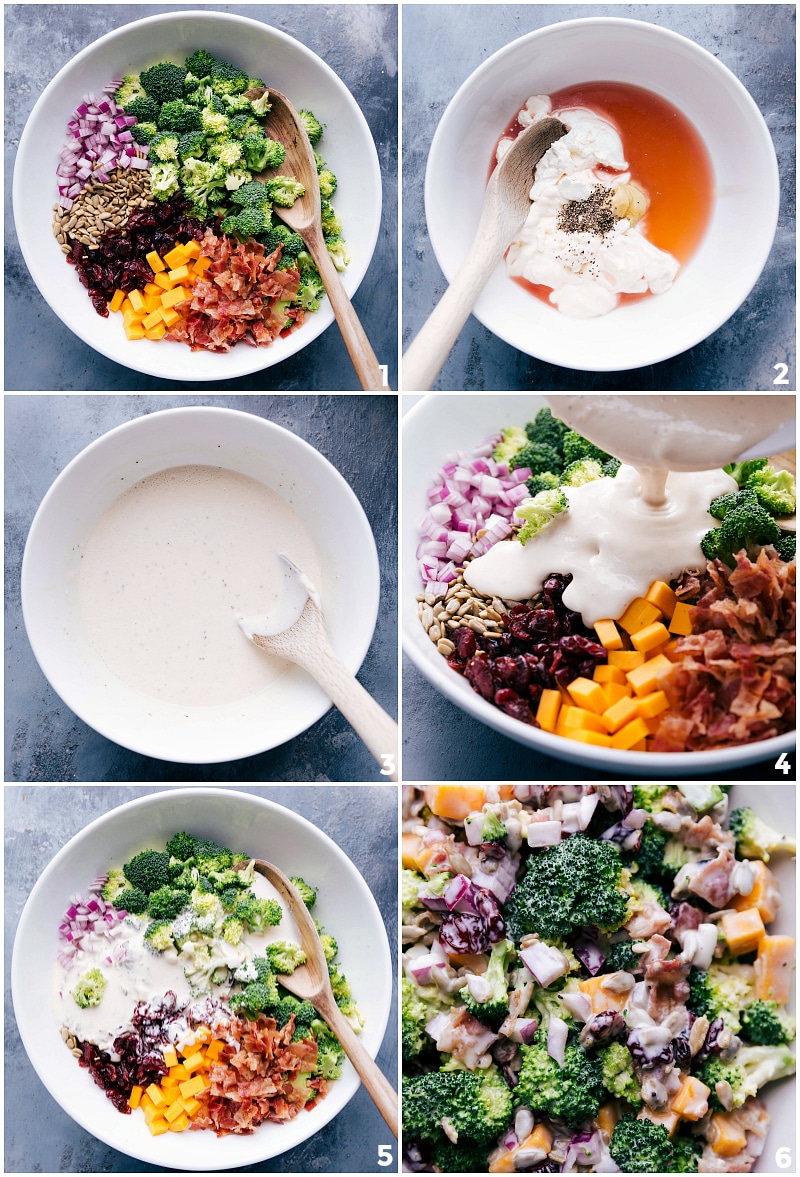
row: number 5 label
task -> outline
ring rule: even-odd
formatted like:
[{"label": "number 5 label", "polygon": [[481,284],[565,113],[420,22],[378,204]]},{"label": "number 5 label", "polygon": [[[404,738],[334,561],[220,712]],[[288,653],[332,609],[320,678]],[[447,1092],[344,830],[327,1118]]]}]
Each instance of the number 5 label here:
[{"label": "number 5 label", "polygon": [[392,1165],[393,1161],[392,1146],[388,1144],[383,1144],[378,1146],[378,1165],[384,1167]]}]

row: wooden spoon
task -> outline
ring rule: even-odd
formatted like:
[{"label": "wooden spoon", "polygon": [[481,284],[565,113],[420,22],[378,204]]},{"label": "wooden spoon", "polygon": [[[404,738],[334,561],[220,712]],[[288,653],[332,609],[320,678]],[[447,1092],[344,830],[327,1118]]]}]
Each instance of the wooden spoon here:
[{"label": "wooden spoon", "polygon": [[254,859],[254,868],[270,881],[286,904],[300,931],[301,945],[307,957],[307,962],[288,975],[279,975],[280,985],[300,999],[309,1001],[329,1026],[341,1044],[367,1090],[395,1137],[398,1136],[398,1095],[363,1046],[336,1004],[331,987],[326,959],[314,922],[296,889],[281,870],[265,860]]},{"label": "wooden spoon", "polygon": [[348,351],[363,389],[371,391],[389,391],[388,383],[344,287],[325,244],[321,221],[320,198],[313,147],[293,105],[282,93],[269,89],[270,108],[263,121],[266,134],[286,148],[286,158],[280,167],[256,174],[254,178],[262,181],[279,174],[294,177],[305,187],[305,195],[297,199],[289,209],[274,205],[273,212],[288,226],[302,237],[317,266]]},{"label": "wooden spoon", "polygon": [[356,731],[380,765],[382,774],[392,781],[397,781],[398,730],[396,724],[337,657],[328,640],[317,593],[309,579],[282,553],[278,553],[285,569],[285,593],[277,611],[270,614],[240,619],[238,623],[243,632],[258,646],[300,666],[314,678]]},{"label": "wooden spoon", "polygon": [[530,191],[536,166],[547,149],[567,132],[567,127],[556,118],[544,118],[525,128],[515,140],[491,175],[486,191],[480,220],[474,240],[461,267],[440,301],[403,357],[402,368],[402,387],[404,391],[428,391],[453,346],[479,295],[503,255],[522,227],[530,209]]}]

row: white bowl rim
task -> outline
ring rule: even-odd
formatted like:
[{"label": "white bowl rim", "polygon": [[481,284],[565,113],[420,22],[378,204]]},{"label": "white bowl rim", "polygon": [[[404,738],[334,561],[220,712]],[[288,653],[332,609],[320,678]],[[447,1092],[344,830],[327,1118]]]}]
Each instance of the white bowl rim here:
[{"label": "white bowl rim", "polygon": [[[789,752],[796,744],[796,730],[769,739],[717,750],[668,753],[620,751],[581,744],[532,727],[510,717],[472,690],[465,691],[462,677],[448,667],[446,661],[437,653],[434,661],[432,644],[426,635],[427,647],[418,640],[421,627],[412,601],[404,601],[402,648],[415,666],[432,685],[451,702],[475,719],[518,743],[559,760],[630,777],[687,777],[738,768]],[[407,420],[414,423],[426,404],[433,400],[437,394],[427,394],[413,404],[403,416],[404,434]],[[408,557],[408,545],[403,542],[403,559]],[[410,532],[405,530],[403,541],[409,538]]]},{"label": "white bowl rim", "polygon": [[[269,429],[288,435],[303,448],[309,450],[326,469],[328,476],[338,482],[348,497],[365,539],[365,555],[370,565],[367,575],[370,581],[364,586],[367,603],[361,613],[369,619],[362,643],[353,647],[344,660],[355,675],[365,659],[373,639],[380,605],[380,568],[374,536],[365,511],[356,493],[338,469],[318,450],[299,435],[271,420],[243,410],[221,406],[187,405],[141,414],[110,429],[81,449],[60,471],[43,497],[32,520],[26,539],[20,575],[20,590],[23,619],[28,639],[40,670],[51,687],[76,716],[105,738],[143,756],[153,757],[152,751],[138,741],[135,734],[123,743],[118,732],[108,731],[69,701],[69,681],[60,682],[57,688],[47,670],[51,663],[48,646],[31,635],[29,600],[28,549],[32,539],[36,542],[37,523],[58,494],[62,482],[95,448],[107,443],[112,436],[137,427],[137,423],[159,417],[192,414],[224,414],[254,420]],[[329,699],[320,699],[319,704],[294,726],[278,741],[264,747],[257,728],[253,728],[253,740],[233,757],[227,754],[215,757],[199,756],[194,760],[182,759],[180,763],[221,763],[261,755],[297,737],[321,719],[333,705]]]},{"label": "white bowl rim", "polygon": [[[780,208],[780,178],[774,145],[763,115],[749,91],[728,66],[693,39],[664,26],[649,21],[625,17],[601,16],[576,18],[550,24],[522,35],[498,49],[472,71],[449,101],[432,139],[427,162],[424,190],[426,224],[432,224],[429,209],[434,203],[435,173],[438,155],[450,137],[449,125],[461,100],[484,75],[489,72],[511,47],[539,39],[546,34],[576,26],[645,27],[670,40],[689,46],[725,76],[738,92],[755,117],[754,124],[767,147],[770,170],[770,202],[764,209],[764,222],[771,227],[771,233],[764,234],[764,246],[758,260],[752,267],[752,278],[747,289],[736,295],[736,306],[721,307],[710,329],[705,326],[696,331],[677,347],[669,346],[654,350],[652,356],[628,365],[584,361],[578,354],[568,364],[549,352],[546,332],[532,340],[530,346],[522,347],[519,340],[503,329],[503,322],[487,324],[479,303],[470,311],[488,330],[518,351],[555,366],[581,371],[626,371],[667,360],[686,351],[707,339],[735,314],[751,292],[762,273],[774,244]],[[459,267],[442,255],[442,245],[431,236],[431,244],[438,264],[448,282],[452,282]]]},{"label": "white bowl rim", "polygon": [[[266,30],[277,39],[300,47],[302,53],[314,59],[316,65],[346,96],[351,112],[362,128],[370,177],[376,197],[366,246],[358,264],[351,261],[343,277],[350,299],[356,293],[371,263],[379,236],[382,208],[382,180],[377,150],[371,131],[361,108],[347,85],[319,55],[297,38],[272,25],[238,13],[190,8],[143,17],[112,29],[83,48],[61,67],[40,94],[27,119],[15,153],[12,183],[12,208],[17,241],[29,272],[41,296],[64,325],[86,345],[121,366],[161,379],[165,378],[155,365],[142,359],[144,352],[131,348],[133,362],[120,359],[111,348],[89,341],[64,319],[40,283],[36,266],[32,265],[25,234],[20,232],[17,210],[25,206],[24,179],[17,163],[24,150],[35,115],[65,73],[90,55],[102,44],[115,39],[131,29],[153,24],[203,18],[248,25],[254,30]],[[250,347],[245,344],[224,354],[231,356],[237,352],[255,362],[239,365],[231,372],[215,371],[192,373],[190,380],[219,382],[262,371],[291,358],[316,339],[336,321],[327,298],[318,311],[285,339],[287,347],[278,355],[272,347]],[[207,352],[212,359],[217,353]]]},{"label": "white bowl rim", "polygon": [[[380,929],[381,965],[384,976],[391,979],[393,975],[392,955],[382,915],[371,890],[351,859],[331,837],[298,812],[260,795],[227,788],[197,786],[178,789],[163,788],[119,805],[94,819],[71,837],[50,860],[36,881],[20,913],[13,945],[11,967],[11,990],[17,1028],[29,1059],[40,1080],[62,1109],[85,1130],[112,1148],[120,1148],[115,1140],[99,1133],[89,1120],[81,1118],[64,1108],[55,1091],[34,1061],[17,1011],[21,1008],[25,979],[21,974],[22,967],[18,950],[19,931],[27,911],[46,884],[46,879],[73,851],[75,844],[92,835],[108,822],[131,810],[157,804],[167,795],[186,797],[189,803],[194,798],[211,796],[248,802],[290,815],[291,819],[313,831],[315,836],[325,841],[334,857],[357,878],[364,901],[370,907]],[[382,1010],[375,1024],[374,1047],[367,1048],[372,1058],[376,1058],[384,1038],[391,1008],[392,984],[384,990]],[[319,1122],[303,1140],[289,1147],[298,1147],[327,1125],[339,1113],[333,1109],[327,1116],[324,1099],[314,1110],[320,1110]],[[356,1075],[353,1088],[341,1108],[349,1102],[359,1089],[360,1081]],[[259,1159],[267,1159],[282,1155],[279,1150]],[[153,1164],[163,1164],[163,1161],[138,1157]],[[251,1139],[258,1140],[257,1129]]]}]

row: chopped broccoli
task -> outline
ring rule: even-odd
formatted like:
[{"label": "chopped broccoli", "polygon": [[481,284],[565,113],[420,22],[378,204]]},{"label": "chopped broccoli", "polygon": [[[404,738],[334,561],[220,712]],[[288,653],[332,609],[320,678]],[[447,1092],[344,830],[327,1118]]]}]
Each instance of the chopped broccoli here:
[{"label": "chopped broccoli", "polygon": [[325,238],[326,247],[336,270],[343,273],[351,259],[345,240],[341,235],[330,236]]},{"label": "chopped broccoli", "polygon": [[597,480],[603,477],[603,469],[600,462],[592,458],[584,458],[575,461],[566,466],[561,475],[561,485],[576,487],[582,486],[589,482]]},{"label": "chopped broccoli", "polygon": [[244,92],[248,87],[250,80],[247,74],[229,62],[213,58],[210,69],[210,84],[214,92],[222,96],[227,95],[231,96]]},{"label": "chopped broccoli", "polygon": [[459,1139],[456,1144],[443,1135],[433,1143],[433,1158],[439,1172],[444,1173],[489,1173],[487,1152],[489,1146],[472,1143],[472,1141]]},{"label": "chopped broccoli", "polygon": [[241,141],[231,138],[226,139],[220,136],[208,140],[208,152],[211,157],[216,159],[227,168],[233,167],[242,160],[242,145]]},{"label": "chopped broccoli", "polygon": [[298,181],[291,177],[279,175],[267,181],[266,186],[273,203],[282,207],[292,207],[296,200],[304,195],[306,188]]},{"label": "chopped broccoli", "polygon": [[142,94],[125,104],[124,111],[126,115],[134,116],[140,122],[157,122],[159,115],[159,107],[158,103]]},{"label": "chopped broccoli", "polygon": [[415,1058],[427,1048],[432,1046],[432,1039],[426,1035],[425,1028],[427,1024],[434,1016],[445,1008],[447,999],[443,997],[441,990],[435,985],[419,986],[409,977],[403,976],[401,986],[401,1038],[403,1059],[410,1060]]},{"label": "chopped broccoli", "polygon": [[508,966],[514,955],[514,946],[511,940],[503,940],[493,944],[487,969],[481,979],[491,986],[491,993],[484,1001],[475,1000],[467,985],[460,990],[459,994],[469,1012],[478,1019],[493,1024],[498,1024],[508,1016],[509,1008],[509,1001],[507,971]]},{"label": "chopped broccoli", "polygon": [[149,145],[153,138],[159,133],[155,122],[139,122],[130,128],[131,134],[134,142],[141,146]]},{"label": "chopped broccoli", "polygon": [[233,945],[238,945],[241,941],[245,932],[245,928],[244,923],[233,915],[229,915],[223,920],[222,927],[222,936],[225,941]]},{"label": "chopped broccoli", "polygon": [[612,456],[599,448],[575,431],[569,430],[563,436],[563,465],[567,466],[574,462],[587,458],[593,459],[602,464],[610,460]]},{"label": "chopped broccoli", "polygon": [[686,1001],[687,1008],[698,1016],[705,1015],[711,1020],[722,1016],[725,1024],[736,1034],[741,1026],[741,1016],[743,1008],[754,1000],[752,966],[736,964],[726,964],[714,961],[708,970],[691,968],[688,980],[690,991]]},{"label": "chopped broccoli", "polygon": [[731,812],[729,826],[736,840],[736,849],[742,857],[760,859],[765,862],[769,862],[772,853],[783,852],[796,854],[796,839],[792,836],[775,831],[749,807],[742,807]]},{"label": "chopped broccoli", "polygon": [[483,822],[481,832],[481,842],[485,843],[502,841],[507,835],[507,828],[491,810],[487,810],[483,815]]},{"label": "chopped broccoli", "polygon": [[733,477],[740,487],[744,486],[752,475],[766,467],[768,464],[768,458],[760,458],[741,462],[737,462],[729,464],[723,467],[724,471]]},{"label": "chopped broccoli", "polygon": [[329,200],[323,198],[321,201],[321,220],[324,237],[340,237],[343,231],[341,222]]},{"label": "chopped broccoli", "polygon": [[271,105],[269,101],[269,93],[265,88],[264,93],[257,97],[251,97],[250,102],[251,109],[256,116],[263,117],[271,109]]},{"label": "chopped broccoli", "polygon": [[105,901],[113,904],[115,899],[120,893],[129,888],[130,884],[122,868],[112,868],[108,873],[107,879],[103,885],[101,892],[102,897]]},{"label": "chopped broccoli", "polygon": [[781,532],[771,515],[761,507],[753,491],[746,490],[741,493],[741,502],[726,512],[719,527],[712,529],[703,536],[700,546],[705,557],[710,560],[719,559],[731,567],[735,567],[735,556],[739,551],[776,543],[780,540]]},{"label": "chopped broccoli", "polygon": [[460,1070],[432,1072],[402,1080],[402,1113],[404,1134],[409,1138],[436,1140],[444,1135],[441,1122],[445,1121],[461,1142],[462,1138],[477,1144],[490,1144],[507,1125],[512,1115],[512,1095],[495,1066],[485,1071]]},{"label": "chopped broccoli", "polygon": [[569,508],[569,501],[561,488],[557,489],[542,491],[533,498],[524,500],[515,510],[516,516],[523,520],[523,525],[518,533],[518,539],[523,545],[533,538],[557,516]]},{"label": "chopped broccoli", "polygon": [[609,458],[608,460],[602,463],[603,477],[615,478],[622,463],[617,458]]},{"label": "chopped broccoli", "polygon": [[266,949],[266,956],[273,971],[278,974],[288,975],[306,962],[307,956],[298,944],[282,941],[270,943]]},{"label": "chopped broccoli", "polygon": [[180,176],[181,183],[185,197],[192,202],[194,215],[205,218],[211,210],[223,200],[225,195],[225,173],[223,168],[215,162],[189,157],[182,165]]},{"label": "chopped broccoli", "polygon": [[251,179],[251,181],[237,189],[231,198],[234,203],[246,208],[253,208],[267,210],[271,208],[271,201],[266,185],[259,181]]},{"label": "chopped broccoli", "polygon": [[560,485],[560,479],[558,475],[549,471],[545,471],[540,474],[532,476],[526,480],[526,486],[532,498],[543,491],[557,489]]},{"label": "chopped broccoli", "polygon": [[335,938],[331,934],[319,929],[319,937],[323,950],[326,961],[330,964],[334,959],[338,952],[338,944]]},{"label": "chopped broccoli", "polygon": [[163,852],[147,849],[134,856],[123,868],[125,876],[131,885],[138,888],[148,894],[170,884],[169,861],[169,856]]},{"label": "chopped broccoli", "polygon": [[311,111],[302,109],[297,111],[300,120],[305,129],[309,139],[312,145],[317,143],[322,136],[323,132],[323,126],[316,118]]},{"label": "chopped broccoli", "polygon": [[161,162],[177,162],[180,136],[174,131],[159,131],[150,142],[150,156]]},{"label": "chopped broccoli", "polygon": [[781,533],[780,537],[774,544],[777,553],[784,562],[790,562],[795,558],[796,552],[796,532],[786,530]]},{"label": "chopped broccoli", "polygon": [[751,1043],[757,1045],[785,1045],[794,1039],[796,1031],[795,1019],[786,1013],[776,1002],[760,1000],[755,1001],[743,1011],[741,1035]]},{"label": "chopped broccoli", "polygon": [[537,443],[545,443],[557,451],[560,457],[563,457],[563,448],[564,438],[569,431],[568,426],[554,416],[550,408],[542,408],[538,412],[534,420],[526,424],[525,431],[529,441]]},{"label": "chopped broccoli", "polygon": [[163,104],[158,115],[157,122],[159,130],[172,131],[180,134],[201,129],[202,123],[200,110],[195,106],[187,104],[183,99],[177,99]]},{"label": "chopped broccoli", "polygon": [[508,465],[517,452],[526,444],[527,438],[523,429],[514,426],[501,429],[501,438],[494,450],[492,456],[495,461]]},{"label": "chopped broccoli", "polygon": [[574,928],[594,925],[606,931],[617,930],[628,918],[630,897],[620,885],[622,862],[617,850],[607,841],[601,841],[576,833],[559,844],[532,855],[528,861],[527,870],[508,902],[507,909],[512,923],[524,933],[536,933],[548,939],[568,935]]},{"label": "chopped broccoli", "polygon": [[140,81],[145,93],[159,104],[167,103],[184,97],[184,80],[186,73],[185,69],[172,63],[165,62],[156,65],[141,72]]},{"label": "chopped broccoli", "polygon": [[305,273],[300,281],[296,298],[297,303],[306,311],[311,312],[318,310],[325,293],[324,285],[318,275],[311,273]]},{"label": "chopped broccoli", "polygon": [[724,1062],[718,1057],[707,1058],[699,1067],[696,1074],[710,1089],[709,1106],[717,1110],[724,1110],[716,1093],[715,1086],[718,1081],[728,1081],[733,1092],[733,1107],[741,1107],[746,1099],[757,1094],[760,1089],[768,1083],[794,1074],[796,1069],[795,1057],[786,1045],[746,1045],[740,1047],[731,1062]]},{"label": "chopped broccoli", "polygon": [[260,172],[266,169],[273,169],[281,166],[284,161],[286,153],[284,147],[276,141],[266,137],[262,134],[249,133],[244,135],[241,141],[243,157],[247,167],[254,172]]},{"label": "chopped broccoli", "polygon": [[217,111],[209,107],[202,109],[201,120],[201,129],[209,136],[221,137],[227,134],[229,130],[229,122],[226,115]]},{"label": "chopped broccoli", "polygon": [[206,149],[206,141],[205,136],[201,130],[192,130],[181,135],[178,144],[178,152],[179,156],[182,161],[190,157],[201,158]]},{"label": "chopped broccoli", "polygon": [[332,991],[338,1005],[341,1005],[351,999],[352,995],[350,984],[338,965],[329,962],[328,967]]},{"label": "chopped broccoli", "polygon": [[744,488],[715,497],[710,503],[708,512],[714,518],[721,521],[730,510],[747,503],[755,501],[755,493]]},{"label": "chopped broccoli", "polygon": [[638,850],[622,854],[624,861],[638,864],[638,874],[644,879],[660,885],[674,876],[675,871],[665,866],[664,853],[670,835],[648,819],[642,828],[640,844]]},{"label": "chopped broccoli", "polygon": [[611,945],[606,955],[605,960],[600,972],[604,974],[620,971],[634,973],[642,970],[642,956],[633,951],[634,940],[622,940]]},{"label": "chopped broccoli", "polygon": [[246,986],[242,993],[233,995],[229,1000],[229,1006],[234,1012],[243,1013],[251,1020],[257,1018],[260,1013],[278,1004],[280,998],[275,978],[271,976],[265,976],[256,981],[252,982]]},{"label": "chopped broccoli", "polygon": [[236,215],[229,216],[222,221],[221,226],[222,232],[227,235],[236,237],[241,242],[259,236],[270,229],[270,214],[264,210],[251,207],[244,209]]},{"label": "chopped broccoli", "polygon": [[238,114],[252,114],[252,108],[251,103],[244,93],[237,94],[222,94],[221,98],[225,111],[229,117],[234,117]]},{"label": "chopped broccoli", "polygon": [[157,952],[162,952],[175,945],[172,933],[172,926],[169,921],[152,921],[146,929],[144,938],[146,943]]},{"label": "chopped broccoli", "polygon": [[152,165],[149,171],[151,195],[160,201],[165,201],[179,189],[179,174],[177,164],[170,161]]},{"label": "chopped broccoli", "polygon": [[548,1054],[546,1046],[538,1044],[530,1046],[521,1046],[522,1065],[513,1095],[515,1104],[524,1105],[533,1110],[562,1118],[571,1127],[576,1127],[585,1119],[596,1115],[603,1097],[603,1086],[599,1061],[591,1058],[576,1044],[565,1047],[563,1067]]},{"label": "chopped broccoli", "polygon": [[547,472],[560,474],[563,467],[563,463],[557,450],[545,443],[526,441],[510,459],[509,464],[510,469],[527,468],[531,469],[531,475]]},{"label": "chopped broccoli", "polygon": [[303,902],[307,908],[311,909],[315,905],[317,894],[317,889],[313,887],[300,877],[290,877],[290,881],[298,892]]},{"label": "chopped broccoli", "polygon": [[638,1108],[643,1102],[640,1082],[634,1071],[632,1056],[628,1047],[619,1042],[614,1042],[600,1053],[601,1073],[603,1085],[610,1094],[621,1098]]},{"label": "chopped broccoli", "polygon": [[106,978],[100,969],[95,967],[87,971],[84,975],[80,977],[74,989],[70,991],[73,998],[81,1009],[98,1006],[102,999],[106,985]]},{"label": "chopped broccoli", "polygon": [[633,795],[634,807],[646,809],[650,813],[657,813],[663,811],[665,807],[665,797],[674,787],[670,785],[633,785]]},{"label": "chopped broccoli", "polygon": [[148,909],[148,895],[139,888],[128,887],[117,895],[113,901],[113,906],[118,909],[137,915],[144,914]]},{"label": "chopped broccoli", "polygon": [[234,913],[236,917],[248,925],[252,931],[259,932],[265,931],[267,927],[278,925],[281,921],[283,913],[280,903],[273,899],[260,899],[248,892],[238,902]]},{"label": "chopped broccoli", "polygon": [[662,1173],[672,1171],[673,1147],[667,1129],[662,1125],[647,1119],[623,1120],[616,1124],[611,1138],[610,1147],[611,1156],[622,1172],[633,1173]]},{"label": "chopped broccoli", "polygon": [[147,904],[147,912],[153,920],[172,920],[189,904],[190,894],[186,891],[174,889],[170,886],[164,886],[150,893]]},{"label": "chopped broccoli", "polygon": [[121,84],[115,94],[115,101],[124,108],[130,103],[134,101],[138,98],[144,98],[146,95],[140,79],[138,75],[125,75]]},{"label": "chopped broccoli", "polygon": [[210,74],[212,68],[216,61],[214,57],[205,50],[197,50],[186,58],[184,65],[186,73],[193,75],[197,78],[207,78]]},{"label": "chopped broccoli", "polygon": [[678,1136],[672,1141],[673,1149],[673,1155],[671,1172],[680,1173],[696,1173],[698,1169],[698,1163],[703,1146],[703,1142],[699,1137],[683,1136]]},{"label": "chopped broccoli", "polygon": [[326,199],[330,199],[335,193],[337,186],[337,179],[334,173],[328,168],[324,168],[322,171],[318,172],[318,179],[321,196]]},{"label": "chopped broccoli", "polygon": [[238,138],[242,138],[246,135],[251,133],[265,137],[262,124],[253,116],[251,110],[231,115],[229,125],[230,132]]}]

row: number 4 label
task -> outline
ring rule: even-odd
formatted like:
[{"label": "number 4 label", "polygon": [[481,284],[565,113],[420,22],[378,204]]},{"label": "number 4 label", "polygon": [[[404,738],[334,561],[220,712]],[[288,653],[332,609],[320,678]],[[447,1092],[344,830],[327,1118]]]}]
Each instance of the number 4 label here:
[{"label": "number 4 label", "polygon": [[785,752],[782,752],[778,758],[774,766],[775,770],[787,775],[792,771],[792,764]]},{"label": "number 4 label", "polygon": [[393,1159],[392,1146],[388,1144],[383,1144],[378,1146],[378,1165],[384,1167],[389,1166],[393,1164]]}]

